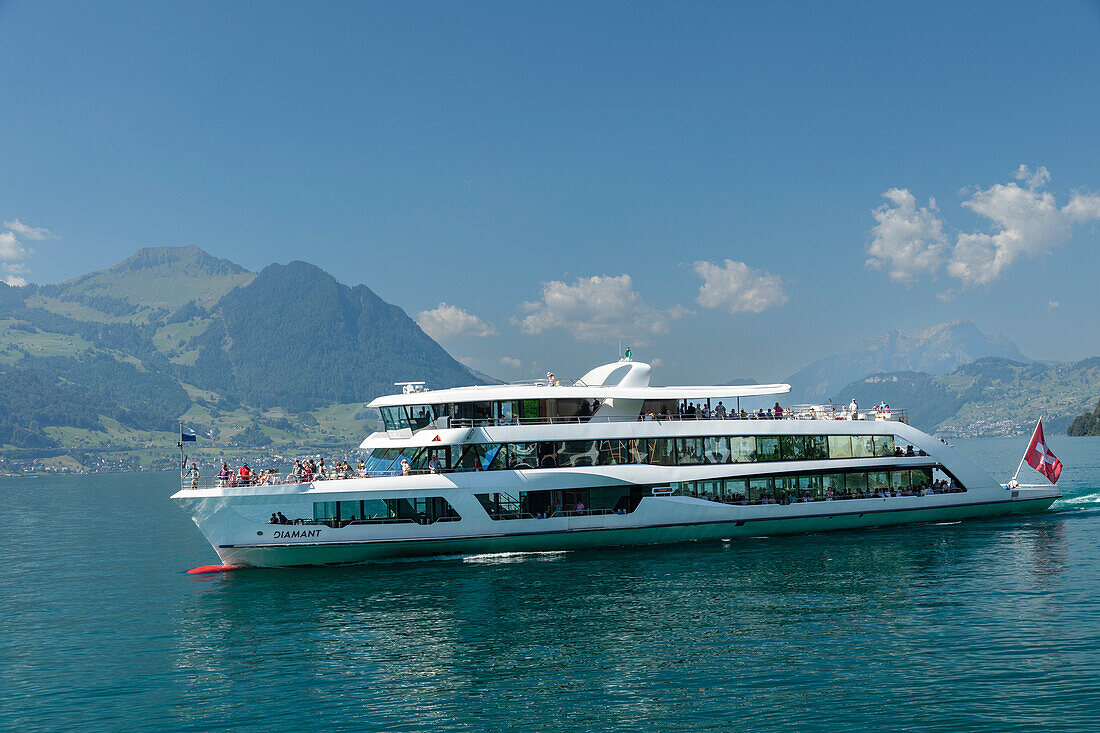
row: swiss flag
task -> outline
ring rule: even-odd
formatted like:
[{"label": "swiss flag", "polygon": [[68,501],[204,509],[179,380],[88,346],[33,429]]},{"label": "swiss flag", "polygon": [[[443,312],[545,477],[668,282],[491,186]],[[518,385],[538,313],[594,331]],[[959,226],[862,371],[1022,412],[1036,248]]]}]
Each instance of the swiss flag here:
[{"label": "swiss flag", "polygon": [[1041,420],[1037,424],[1035,431],[1025,455],[1025,461],[1036,470],[1044,475],[1052,483],[1056,483],[1062,470],[1062,464],[1047,447],[1044,436]]}]

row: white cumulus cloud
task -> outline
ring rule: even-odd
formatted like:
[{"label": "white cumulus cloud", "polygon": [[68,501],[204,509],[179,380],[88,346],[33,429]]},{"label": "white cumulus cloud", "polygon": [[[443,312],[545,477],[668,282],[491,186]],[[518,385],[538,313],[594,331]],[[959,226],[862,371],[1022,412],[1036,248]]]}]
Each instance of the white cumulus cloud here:
[{"label": "white cumulus cloud", "polygon": [[1022,164],[1014,173],[1015,181],[972,190],[961,205],[990,222],[988,231],[958,232],[953,246],[949,246],[943,222],[937,215],[933,199],[926,208],[918,208],[912,194],[906,189],[890,189],[882,195],[890,202],[873,211],[876,223],[871,232],[873,237],[867,262],[869,267],[887,270],[893,280],[909,283],[924,275],[935,275],[944,264],[947,274],[959,280],[962,288],[991,284],[1002,277],[1006,269],[1021,258],[1046,254],[1068,241],[1077,225],[1100,218],[1100,194],[1075,191],[1064,206],[1059,206],[1054,195],[1042,189],[1051,179],[1051,173],[1043,166],[1034,171]]},{"label": "white cumulus cloud", "polygon": [[872,212],[876,223],[871,231],[873,238],[868,248],[867,266],[888,271],[891,280],[910,284],[922,275],[935,273],[940,267],[946,243],[941,221],[935,214],[935,202],[932,198],[927,207],[917,208],[915,197],[906,189],[891,188],[881,195],[891,203],[881,205]]},{"label": "white cumulus cloud", "polygon": [[962,205],[990,221],[992,233],[960,233],[947,269],[949,274],[959,279],[963,286],[984,285],[997,281],[1006,268],[1023,256],[1032,256],[1047,253],[1066,242],[1072,234],[1074,224],[1100,217],[1100,199],[1094,195],[1075,193],[1065,207],[1059,207],[1052,193],[1041,190],[1051,177],[1045,166],[1033,173],[1022,164],[1016,175],[1017,179],[1025,181],[1027,189],[1013,182],[976,190]]},{"label": "white cumulus cloud", "polygon": [[418,313],[415,319],[422,329],[432,338],[438,341],[461,336],[470,337],[485,337],[499,334],[496,328],[491,324],[459,307],[444,303],[440,303],[436,308]]},{"label": "white cumulus cloud", "polygon": [[36,241],[42,241],[48,239],[54,239],[59,238],[49,230],[44,228],[33,227],[23,223],[18,219],[4,220],[3,225],[10,230],[25,239]]},{"label": "white cumulus cloud", "polygon": [[29,251],[19,242],[14,233],[10,231],[0,232],[0,261],[8,261],[25,259],[29,255]]},{"label": "white cumulus cloud", "polygon": [[704,261],[694,262],[693,269],[704,281],[699,290],[697,301],[704,308],[723,308],[734,314],[744,312],[760,313],[768,308],[785,304],[788,299],[779,276],[766,273],[741,262],[726,259],[722,265]]},{"label": "white cumulus cloud", "polygon": [[535,335],[554,328],[560,328],[570,331],[578,338],[585,340],[619,337],[635,338],[666,333],[671,322],[689,312],[680,306],[662,310],[649,306],[636,291],[628,274],[617,276],[578,277],[571,285],[561,281],[544,282],[541,300],[521,304],[528,315],[515,321],[524,333]]},{"label": "white cumulus cloud", "polygon": [[518,369],[522,366],[522,362],[520,359],[511,357],[500,357],[500,363],[505,366],[510,367],[514,369]]}]

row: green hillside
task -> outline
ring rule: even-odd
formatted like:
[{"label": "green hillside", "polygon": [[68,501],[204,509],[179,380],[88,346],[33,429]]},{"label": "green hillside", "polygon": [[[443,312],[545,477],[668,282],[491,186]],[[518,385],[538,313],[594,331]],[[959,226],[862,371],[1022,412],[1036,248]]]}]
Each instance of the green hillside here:
[{"label": "green hillside", "polygon": [[1100,356],[1071,364],[1021,363],[1005,359],[984,358],[962,366],[949,374],[935,376],[917,372],[903,372],[872,375],[852,383],[836,396],[836,401],[844,403],[853,398],[863,406],[885,401],[894,407],[907,407],[913,426],[947,436],[1014,435],[1027,432],[1041,415],[1049,431],[1064,430],[1082,410],[1088,409],[1100,397]]},{"label": "green hillside", "polygon": [[1100,436],[1100,401],[1091,412],[1087,412],[1076,417],[1070,425],[1067,434],[1071,436]]},{"label": "green hillside", "polygon": [[173,444],[180,419],[203,436],[201,448],[211,450],[265,446],[269,449],[356,445],[373,424],[363,404],[405,378],[423,379],[439,387],[481,382],[433,341],[399,308],[384,302],[365,286],[349,288],[315,266],[300,262],[270,266],[258,275],[194,247],[144,249],[116,266],[56,285],[13,287],[0,284],[0,458],[73,455],[78,464],[89,465],[99,455],[135,448],[163,453],[158,447]]}]

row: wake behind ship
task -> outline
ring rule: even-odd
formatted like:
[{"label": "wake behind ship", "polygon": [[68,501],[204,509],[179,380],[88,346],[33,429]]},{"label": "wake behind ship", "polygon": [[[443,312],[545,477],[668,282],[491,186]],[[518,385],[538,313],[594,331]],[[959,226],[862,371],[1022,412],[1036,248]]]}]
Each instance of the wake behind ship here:
[{"label": "wake behind ship", "polygon": [[403,392],[374,399],[370,406],[380,409],[385,429],[364,439],[365,469],[351,478],[271,477],[236,485],[213,478],[188,478],[173,498],[187,511],[227,566],[289,566],[358,563],[397,557],[562,550],[810,532],[1040,512],[1062,495],[1055,487],[1004,487],[951,447],[908,425],[904,410],[841,408],[832,405],[798,406],[760,418],[740,408],[739,400],[785,394],[789,385],[654,387],[649,364],[625,360],[597,367],[577,380],[546,379],[513,384],[429,390],[420,382],[403,383]]}]

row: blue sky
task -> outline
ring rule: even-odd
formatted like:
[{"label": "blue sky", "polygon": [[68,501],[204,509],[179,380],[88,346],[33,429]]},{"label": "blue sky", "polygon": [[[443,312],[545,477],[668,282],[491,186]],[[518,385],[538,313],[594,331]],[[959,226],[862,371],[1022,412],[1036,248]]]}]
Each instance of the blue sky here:
[{"label": "blue sky", "polygon": [[1065,360],[1100,354],[1096,285],[1100,275],[1100,10],[1096,3],[637,4],[41,3],[0,1],[0,220],[0,256],[10,278],[53,283],[115,263],[142,246],[194,244],[252,269],[300,258],[315,263],[349,284],[365,284],[427,324],[454,355],[505,379],[547,370],[570,375],[614,357],[620,336],[640,359],[661,359],[661,381],[778,380],[816,359],[891,328],[910,330],[966,316],[987,332],[1003,332],[1034,358]]}]

